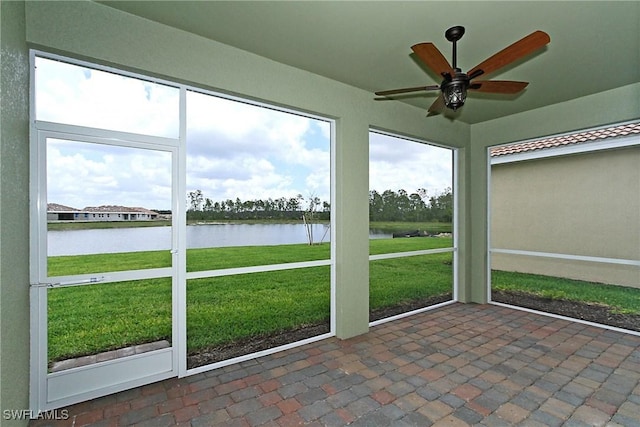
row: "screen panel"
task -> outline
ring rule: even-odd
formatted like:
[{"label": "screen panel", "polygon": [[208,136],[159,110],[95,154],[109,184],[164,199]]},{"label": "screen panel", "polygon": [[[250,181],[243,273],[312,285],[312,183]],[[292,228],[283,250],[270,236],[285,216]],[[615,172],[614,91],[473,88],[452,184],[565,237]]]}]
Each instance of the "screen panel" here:
[{"label": "screen panel", "polygon": [[172,203],[171,188],[172,153],[163,151],[55,138],[46,138],[47,236],[47,276],[66,276],[105,272],[170,267],[172,239],[171,212]]}]

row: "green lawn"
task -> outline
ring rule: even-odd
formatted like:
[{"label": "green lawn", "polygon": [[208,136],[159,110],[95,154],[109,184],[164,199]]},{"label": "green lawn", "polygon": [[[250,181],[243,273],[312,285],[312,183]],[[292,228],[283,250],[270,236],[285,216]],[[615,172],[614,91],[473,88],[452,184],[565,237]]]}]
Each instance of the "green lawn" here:
[{"label": "green lawn", "polygon": [[[330,259],[330,243],[315,245],[298,244],[290,245],[252,246],[196,249],[188,249],[187,254],[187,272],[200,271],[229,268]],[[171,267],[171,253],[167,250],[162,251],[145,251],[130,253],[104,254],[48,257],[48,272],[50,276],[60,276],[155,268]],[[452,238],[424,238],[375,239],[370,240],[370,254],[377,254],[452,247]]]},{"label": "green lawn", "polygon": [[412,237],[414,238],[381,239],[371,239],[369,245],[371,255],[399,252],[404,252],[435,249],[452,247],[452,238]]},{"label": "green lawn", "polygon": [[[304,325],[314,324],[330,320],[330,268],[327,266],[189,280],[187,284],[187,343],[189,352],[251,336],[270,334]],[[120,348],[125,346],[163,339],[171,340],[171,284],[169,278],[49,289],[49,360],[56,360]],[[370,280],[371,284],[370,305],[373,309],[450,292],[452,284],[451,253],[445,253],[371,262]],[[314,260],[329,259],[330,244],[314,245],[288,245],[199,249],[189,250],[187,254],[187,271],[196,271]],[[117,271],[135,268],[148,268],[171,265],[168,251],[52,257],[48,261],[50,275],[68,275],[81,273]],[[412,238],[371,240],[371,253],[384,253],[446,247],[451,245],[451,239]]]},{"label": "green lawn", "polygon": [[171,280],[167,278],[59,288],[48,290],[48,350],[49,360],[57,360],[121,348],[129,345],[171,338]]},{"label": "green lawn", "polygon": [[[188,272],[252,266],[328,259],[330,255],[330,246],[327,242],[320,245],[289,245],[257,246],[193,249],[187,250],[187,268]],[[48,272],[50,276],[59,276],[77,274],[83,274],[167,267],[171,267],[171,255],[169,250],[161,251],[145,251],[130,253],[104,254],[48,257]]]},{"label": "green lawn", "polygon": [[265,265],[330,259],[330,243],[310,245],[304,244],[274,245],[270,246],[251,246],[216,248],[198,249],[188,249],[187,254],[187,272]]},{"label": "green lawn", "polygon": [[330,318],[330,266],[324,266],[282,271],[254,273],[221,277],[189,280],[187,284],[187,346],[190,353],[200,349],[227,343],[247,337],[271,334],[302,326],[328,322]]},{"label": "green lawn", "polygon": [[492,289],[504,291],[517,291],[530,293],[539,296],[552,299],[562,299],[602,304],[612,307],[617,312],[629,314],[640,314],[640,289],[627,287],[540,275],[524,273],[500,271],[493,270],[491,279]]},{"label": "green lawn", "polygon": [[452,253],[445,253],[379,260],[370,262],[370,310],[389,307],[402,303],[422,300],[433,296],[451,293],[453,289]]},{"label": "green lawn", "polygon": [[[187,343],[189,353],[253,336],[273,334],[289,329],[328,321],[330,314],[330,268],[326,266],[189,280],[187,284]],[[171,340],[171,279],[165,278],[49,289],[48,319],[49,360],[58,360],[163,339]],[[452,292],[452,252],[372,261],[370,265],[370,284],[369,307],[374,310]],[[630,288],[528,274],[493,271],[492,278],[493,289],[522,291],[553,298],[563,298],[606,304],[621,312],[640,314],[640,290]],[[253,247],[238,247],[189,250],[187,255],[188,271],[196,271],[312,260],[329,259],[329,244],[311,246],[303,244]],[[169,251],[49,258],[49,267],[51,275],[68,275],[86,272],[88,264],[95,273],[170,265]],[[449,247],[452,241],[446,238],[405,238],[370,240],[370,254],[377,254]]]},{"label": "green lawn", "polygon": [[150,251],[129,253],[97,254],[73,256],[60,256],[48,257],[48,272],[49,276],[61,276],[81,274],[100,273],[107,272],[170,267],[172,255],[168,249],[164,251]]}]

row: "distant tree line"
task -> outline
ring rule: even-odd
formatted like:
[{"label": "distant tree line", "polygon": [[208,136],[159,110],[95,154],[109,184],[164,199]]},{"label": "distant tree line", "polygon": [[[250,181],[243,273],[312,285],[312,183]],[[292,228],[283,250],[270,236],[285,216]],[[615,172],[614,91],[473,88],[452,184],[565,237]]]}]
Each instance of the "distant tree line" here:
[{"label": "distant tree line", "polygon": [[204,196],[201,190],[196,190],[188,193],[187,198],[189,208],[187,212],[187,218],[195,220],[252,219],[301,219],[302,215],[306,213],[308,218],[311,213],[314,220],[328,220],[330,216],[330,203],[322,201],[313,194],[306,199],[300,194],[294,197],[287,197],[249,200],[244,201],[238,198],[219,201],[214,201]]},{"label": "distant tree line", "polygon": [[[330,202],[322,201],[313,194],[305,199],[300,193],[294,197],[286,197],[248,200],[244,201],[238,198],[215,201],[204,196],[202,190],[194,190],[187,194],[188,207],[187,218],[191,220],[260,219],[301,219],[304,214],[307,219],[318,220],[330,220]],[[369,192],[369,220],[374,221],[396,221],[417,222],[428,221],[451,222],[453,215],[453,197],[451,188],[446,188],[442,193],[429,197],[425,189],[420,189],[410,194],[402,189],[397,191],[387,190],[381,193],[375,190]]]},{"label": "distant tree line", "polygon": [[389,190],[380,193],[375,190],[369,191],[369,216],[371,221],[395,221],[418,222],[427,221],[452,222],[453,216],[453,196],[451,188],[447,188],[440,194],[429,197],[425,189],[419,189],[415,192],[410,194],[406,191],[402,189],[396,192]]}]

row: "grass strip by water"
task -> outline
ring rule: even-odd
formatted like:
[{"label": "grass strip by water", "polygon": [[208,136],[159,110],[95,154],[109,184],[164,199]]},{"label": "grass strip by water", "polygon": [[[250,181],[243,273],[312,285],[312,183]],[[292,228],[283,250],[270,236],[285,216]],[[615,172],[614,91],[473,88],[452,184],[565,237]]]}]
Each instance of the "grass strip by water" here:
[{"label": "grass strip by water", "polygon": [[147,220],[141,220],[139,221],[77,221],[55,222],[57,221],[48,222],[47,227],[48,231],[81,230],[102,229],[125,228],[154,227],[167,226],[171,226],[171,220],[155,220],[151,221]]},{"label": "grass strip by water", "polygon": [[627,314],[640,314],[640,289],[628,287],[548,276],[534,274],[493,270],[491,278],[492,289],[502,291],[509,291],[524,292],[544,298],[602,304],[609,306],[616,312]]},{"label": "grass strip by water", "polygon": [[391,221],[371,221],[369,224],[370,229],[383,230],[388,233],[400,233],[410,231],[418,230],[421,232],[427,232],[431,234],[444,233],[452,233],[452,223],[442,222],[413,222]]},{"label": "grass strip by water", "polygon": [[[330,245],[326,243],[317,245],[296,244],[282,245],[230,247],[197,249],[187,249],[187,272],[276,264],[330,259]],[[171,254],[169,250],[147,251],[121,253],[48,257],[48,272],[50,276],[59,276],[133,270],[167,267],[171,267]]]},{"label": "grass strip by water", "polygon": [[[312,245],[297,244],[211,248],[187,250],[187,271],[191,272],[230,268],[330,259],[330,243]],[[168,267],[171,267],[171,254],[169,250],[147,251],[107,254],[100,254],[48,257],[48,274],[53,277],[61,276]],[[452,246],[452,238],[444,238],[415,237],[416,238],[382,239],[370,239],[370,254],[376,254],[445,248]]]}]

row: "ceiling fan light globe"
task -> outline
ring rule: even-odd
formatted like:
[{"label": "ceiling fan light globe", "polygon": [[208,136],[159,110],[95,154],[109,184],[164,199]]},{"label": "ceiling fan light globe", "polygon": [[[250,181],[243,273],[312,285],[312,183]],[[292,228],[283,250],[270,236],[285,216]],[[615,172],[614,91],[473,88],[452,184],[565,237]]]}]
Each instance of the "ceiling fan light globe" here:
[{"label": "ceiling fan light globe", "polygon": [[443,95],[446,107],[455,111],[459,108],[463,106],[466,100],[467,94],[467,89],[465,84],[461,84],[455,81],[445,85],[443,89]]}]

